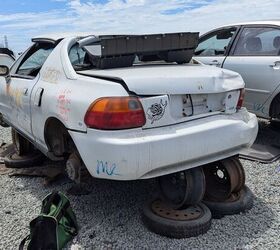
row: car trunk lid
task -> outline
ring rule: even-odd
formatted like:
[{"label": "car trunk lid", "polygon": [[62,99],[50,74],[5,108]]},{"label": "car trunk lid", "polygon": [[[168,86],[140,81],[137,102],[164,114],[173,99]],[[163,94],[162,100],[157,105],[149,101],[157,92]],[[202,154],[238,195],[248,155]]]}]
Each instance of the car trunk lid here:
[{"label": "car trunk lid", "polygon": [[212,115],[220,114],[221,112],[228,113],[236,112],[236,107],[240,94],[240,89],[244,88],[244,83],[239,74],[230,71],[208,66],[191,64],[183,65],[152,65],[148,65],[134,66],[129,68],[125,68],[102,70],[92,70],[82,71],[81,74],[121,83],[130,93],[134,93],[139,96],[145,113],[147,122],[143,128],[150,128],[164,126],[201,118]]},{"label": "car trunk lid", "polygon": [[238,88],[242,88],[243,82],[239,74],[226,70],[197,64],[177,65],[150,65],[135,66],[127,68],[110,69],[104,70],[88,70],[80,72],[80,74],[87,75],[99,78],[121,80],[126,84],[129,90],[139,95],[183,94],[187,93],[192,94],[213,93],[229,91]]}]

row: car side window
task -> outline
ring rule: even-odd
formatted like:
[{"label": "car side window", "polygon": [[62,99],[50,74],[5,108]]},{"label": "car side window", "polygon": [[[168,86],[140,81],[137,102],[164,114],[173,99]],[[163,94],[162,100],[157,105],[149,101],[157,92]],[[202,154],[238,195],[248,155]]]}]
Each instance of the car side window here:
[{"label": "car side window", "polygon": [[74,68],[78,68],[78,67],[83,65],[87,62],[85,62],[86,53],[84,49],[78,46],[80,45],[76,44],[72,46],[69,52],[69,58]]},{"label": "car side window", "polygon": [[34,77],[38,74],[41,68],[48,57],[54,48],[54,44],[50,43],[36,43],[28,52],[25,57],[20,64],[15,73],[18,75]]},{"label": "car side window", "polygon": [[269,27],[262,27],[256,28],[252,27],[248,27],[243,29],[240,37],[236,45],[233,55],[240,56],[275,56],[279,55],[280,49],[280,29]]},{"label": "car side window", "polygon": [[226,50],[231,40],[237,29],[236,27],[231,27],[231,28],[219,30],[212,33],[201,39],[199,44],[195,51],[195,55],[198,56],[221,56],[225,55]]}]

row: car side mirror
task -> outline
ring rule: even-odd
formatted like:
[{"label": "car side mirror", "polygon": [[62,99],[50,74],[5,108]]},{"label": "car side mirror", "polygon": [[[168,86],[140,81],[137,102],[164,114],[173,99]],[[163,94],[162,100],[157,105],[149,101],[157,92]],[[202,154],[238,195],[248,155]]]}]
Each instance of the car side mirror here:
[{"label": "car side mirror", "polygon": [[8,76],[10,72],[9,67],[8,67],[4,65],[0,65],[0,76],[4,76],[4,77]]},{"label": "car side mirror", "polygon": [[11,78],[10,76],[10,72],[9,67],[8,67],[5,65],[0,65],[0,76],[1,76],[5,77],[6,83],[9,84]]}]

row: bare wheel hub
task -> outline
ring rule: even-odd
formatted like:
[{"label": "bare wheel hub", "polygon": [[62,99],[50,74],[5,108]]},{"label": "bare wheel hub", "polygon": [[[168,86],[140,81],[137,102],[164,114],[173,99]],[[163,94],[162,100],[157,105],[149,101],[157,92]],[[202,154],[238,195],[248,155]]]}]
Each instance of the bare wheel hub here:
[{"label": "bare wheel hub", "polygon": [[78,183],[80,182],[81,167],[81,163],[77,156],[73,154],[72,153],[66,163],[66,172],[69,178],[74,181]]},{"label": "bare wheel hub", "polygon": [[169,206],[160,200],[157,200],[152,203],[152,211],[159,216],[164,218],[169,219],[180,221],[185,221],[194,220],[199,218],[203,215],[203,211],[200,207],[199,205],[188,206],[184,207],[181,209],[174,209]]}]

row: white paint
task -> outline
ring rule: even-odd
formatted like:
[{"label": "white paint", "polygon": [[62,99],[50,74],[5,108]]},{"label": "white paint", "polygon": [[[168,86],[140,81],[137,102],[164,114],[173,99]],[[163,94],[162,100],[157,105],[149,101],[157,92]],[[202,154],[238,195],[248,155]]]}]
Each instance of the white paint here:
[{"label": "white paint", "polygon": [[162,65],[158,65],[146,66],[147,65],[140,66],[136,66],[129,68],[98,70],[89,70],[81,72],[84,74],[108,77],[114,77],[122,79],[132,91],[140,95],[165,94],[198,94],[223,92],[245,87],[244,83],[239,74],[228,70],[222,70],[218,68],[204,65],[196,65],[192,64],[180,65],[172,64],[174,65]]},{"label": "white paint", "polygon": [[[70,131],[72,137],[89,171],[94,177],[118,180],[129,180],[150,178],[171,173],[182,170],[188,169],[238,154],[238,152],[244,148],[251,146],[257,136],[258,126],[256,116],[248,113],[246,109],[245,109],[231,115],[216,115],[175,125],[145,130],[140,129],[136,129],[120,131],[105,131],[89,129],[86,134]],[[115,164],[118,175],[98,175],[96,172],[96,163],[101,160]]]},{"label": "white paint", "polygon": [[[12,78],[10,88],[15,82],[20,93],[27,87],[29,94],[22,99],[24,105],[15,109],[18,113],[9,112],[11,98],[0,95],[0,110],[3,114],[5,119],[43,151],[47,153],[44,131],[47,120],[52,117],[61,121],[69,131],[81,156],[83,161],[93,177],[120,180],[129,180],[154,177],[190,168],[234,155],[244,148],[249,147],[256,138],[257,130],[257,119],[245,109],[235,112],[227,112],[227,107],[235,107],[239,90],[245,85],[239,75],[228,71],[201,65],[187,65],[183,66],[171,65],[136,67],[121,69],[87,71],[87,73],[119,77],[123,79],[131,90],[137,93],[147,95],[139,98],[146,112],[155,103],[160,103],[164,108],[164,113],[160,118],[149,124],[148,112],[146,114],[147,124],[142,128],[111,131],[88,129],[84,122],[84,117],[89,107],[97,98],[112,96],[129,96],[121,84],[77,74],[71,65],[68,55],[69,49],[77,38],[73,37],[62,40],[48,57],[37,77],[33,79],[19,78]],[[181,106],[172,106],[174,94],[181,96],[189,93],[194,94],[194,101],[204,103],[202,109],[197,109],[196,114],[191,117],[180,117],[172,114],[177,110],[179,115]],[[39,89],[44,89],[41,106],[34,105],[34,101],[38,103],[38,94]],[[0,94],[5,92],[4,78],[0,78]],[[236,97],[233,102],[224,101],[230,94]],[[210,108],[217,112],[210,112]],[[203,101],[205,95],[207,100]]]}]

